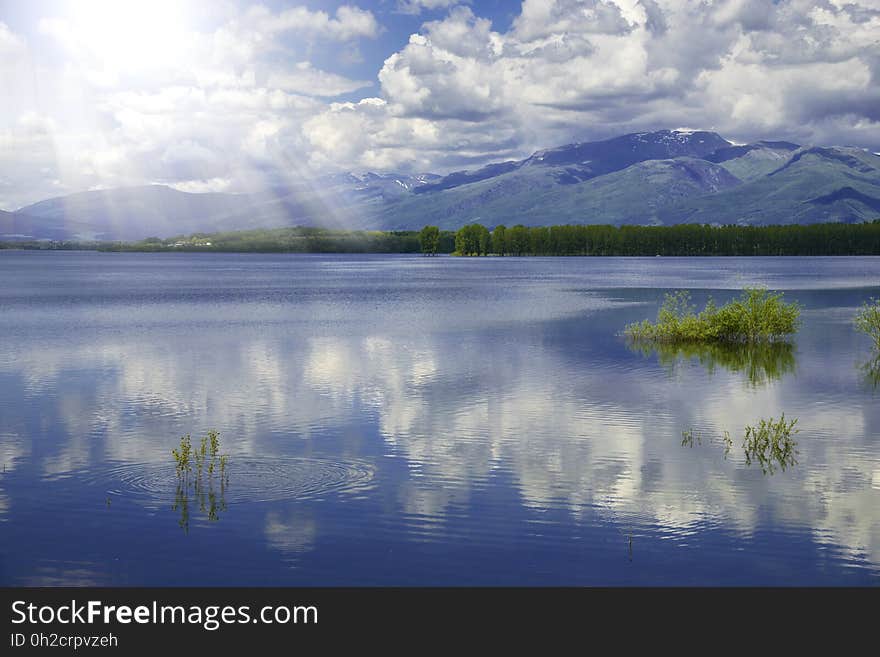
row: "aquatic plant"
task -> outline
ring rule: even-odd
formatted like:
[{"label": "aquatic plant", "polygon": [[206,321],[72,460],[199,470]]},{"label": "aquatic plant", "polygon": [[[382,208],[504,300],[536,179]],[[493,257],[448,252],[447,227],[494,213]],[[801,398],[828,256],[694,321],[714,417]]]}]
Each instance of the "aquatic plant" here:
[{"label": "aquatic plant", "polygon": [[857,313],[854,320],[856,328],[870,337],[874,344],[874,349],[880,349],[880,300],[872,298],[870,301],[864,303],[862,308]]},{"label": "aquatic plant", "polygon": [[689,429],[682,432],[682,439],[681,446],[693,447],[696,440],[696,444],[701,445],[702,443],[702,435],[700,432],[696,432],[695,433],[693,429]]},{"label": "aquatic plant", "polygon": [[761,419],[756,427],[746,425],[743,446],[746,459],[746,464],[750,466],[753,461],[758,461],[764,474],[773,474],[777,465],[783,471],[797,463],[796,456],[796,443],[792,436],[800,431],[794,428],[797,422],[797,418],[787,422],[783,413],[779,420],[774,420],[771,416],[770,420]]},{"label": "aquatic plant", "polygon": [[733,441],[728,431],[724,429],[722,436],[722,441],[724,445],[724,456],[725,460],[728,457],[733,445]]},{"label": "aquatic plant", "polygon": [[[692,448],[696,445],[701,446],[703,443],[703,433],[690,428],[682,432],[682,437],[681,446],[684,447]],[[724,446],[724,458],[726,459],[732,447],[733,442],[728,431],[724,430],[721,437],[721,441]],[[710,443],[715,441],[710,438]]]},{"label": "aquatic plant", "polygon": [[176,472],[178,481],[172,510],[180,512],[179,526],[188,532],[190,516],[190,501],[192,496],[200,511],[207,515],[208,520],[215,521],[219,519],[219,513],[226,510],[225,492],[229,482],[228,465],[228,454],[220,454],[220,440],[218,432],[211,430],[201,438],[197,449],[193,448],[191,436],[187,434],[181,438],[179,448],[171,450],[175,460]]},{"label": "aquatic plant", "polygon": [[[796,443],[792,436],[800,431],[794,428],[798,420],[786,421],[784,412],[778,421],[771,417],[769,420],[760,419],[757,426],[747,425],[744,430],[743,447],[747,467],[754,462],[759,464],[764,474],[774,474],[778,466],[783,471],[797,463]],[[703,438],[702,433],[689,429],[682,432],[682,447],[692,447],[696,444],[702,446]],[[733,446],[733,441],[728,430],[723,430],[720,440],[724,448],[723,455],[726,460]]]},{"label": "aquatic plant", "polygon": [[192,472],[192,457],[193,453],[191,439],[190,435],[188,434],[180,438],[179,449],[172,449],[172,453],[174,457],[176,465],[176,474],[179,479],[186,479]]},{"label": "aquatic plant", "polygon": [[710,299],[703,310],[698,313],[690,301],[690,292],[683,290],[667,293],[658,313],[656,323],[646,320],[628,325],[623,333],[632,341],[644,341],[664,343],[685,343],[724,342],[753,343],[779,340],[796,332],[799,324],[800,306],[796,303],[783,302],[781,293],[772,293],[762,288],[745,288],[739,298],[719,307]]}]

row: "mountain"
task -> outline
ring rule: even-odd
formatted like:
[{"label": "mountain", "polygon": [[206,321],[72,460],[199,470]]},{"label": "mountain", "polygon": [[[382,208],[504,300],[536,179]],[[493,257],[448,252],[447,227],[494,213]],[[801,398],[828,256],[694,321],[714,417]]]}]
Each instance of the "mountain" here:
[{"label": "mountain", "polygon": [[704,158],[709,161],[720,164],[736,177],[743,181],[749,181],[771,173],[782,165],[800,148],[797,144],[781,141],[774,142],[768,141],[760,141],[754,144],[732,146],[718,149]]},{"label": "mountain", "polygon": [[458,172],[392,202],[371,217],[374,227],[404,229],[432,223],[451,230],[467,223],[549,225],[566,223],[669,224],[689,222],[720,224],[755,224],[810,223],[829,221],[859,222],[880,217],[880,156],[858,148],[832,147],[828,148],[806,147],[780,140],[736,145],[711,132],[665,130],[653,133],[638,133],[600,142],[576,144],[539,152],[524,160],[467,172]]},{"label": "mountain", "polygon": [[60,221],[31,216],[18,212],[9,212],[0,210],[0,241],[13,241],[43,239],[63,240],[72,239],[77,229],[71,230]]},{"label": "mountain", "polygon": [[162,185],[154,185],[82,192],[46,200],[19,209],[0,225],[7,240],[26,235],[44,239],[75,239],[136,240],[151,236],[163,237],[200,232],[297,225],[345,227],[360,208],[384,205],[440,177],[433,174],[408,175],[367,173],[360,175],[348,173],[333,175],[249,194],[209,193],[187,193]]},{"label": "mountain", "polygon": [[50,199],[22,208],[18,212],[67,228],[78,239],[110,238],[129,240],[155,235],[171,235],[198,231],[211,226],[215,218],[230,211],[247,208],[251,201],[247,196],[216,193],[192,194],[159,185],[90,191]]},{"label": "mountain", "polygon": [[445,228],[454,228],[465,223],[480,222],[490,226],[500,223],[512,224],[545,225],[564,223],[658,223],[654,217],[658,209],[683,197],[712,193],[739,185],[740,181],[721,166],[697,158],[684,157],[675,159],[647,160],[614,172],[575,183],[570,182],[564,177],[572,174],[569,167],[530,166],[499,176],[434,194],[405,198],[384,209],[381,216],[375,217],[376,226],[399,229],[411,227],[411,217],[418,216],[423,223],[433,223]]},{"label": "mountain", "polygon": [[294,226],[412,230],[431,223],[450,230],[468,223],[546,225],[570,223],[669,224],[688,222],[719,224],[766,224],[872,220],[880,216],[880,156],[859,148],[803,146],[786,141],[763,141],[737,145],[712,132],[696,130],[662,130],[624,135],[602,141],[571,144],[537,152],[524,159],[491,164],[478,169],[444,175],[365,172],[334,174],[247,194],[210,193],[192,194],[157,185],[85,192],[39,202],[12,213],[0,213],[0,240],[15,235],[53,239],[86,238],[135,240],[150,236],[166,237],[197,232]]},{"label": "mountain", "polygon": [[540,151],[523,161],[488,165],[474,172],[458,172],[450,174],[435,183],[422,186],[414,192],[421,193],[439,191],[489,179],[528,167],[552,168],[557,182],[561,184],[574,184],[616,171],[646,160],[664,159],[680,156],[701,157],[732,144],[713,132],[682,130],[677,131],[664,130],[652,133],[635,133],[603,141],[572,144],[548,150]]},{"label": "mountain", "polygon": [[659,217],[663,223],[734,223],[756,225],[778,223],[852,222],[880,218],[880,156],[855,148],[805,148],[796,150],[782,165],[770,172],[730,189],[669,205],[662,210]]}]

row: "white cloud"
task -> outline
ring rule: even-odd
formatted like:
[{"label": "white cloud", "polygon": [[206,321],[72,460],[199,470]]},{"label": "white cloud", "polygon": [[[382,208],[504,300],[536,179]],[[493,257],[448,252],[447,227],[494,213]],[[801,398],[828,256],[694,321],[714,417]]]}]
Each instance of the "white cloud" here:
[{"label": "white cloud", "polygon": [[12,55],[16,55],[20,53],[24,50],[24,43],[22,39],[13,33],[5,23],[0,22],[0,55],[6,57]]},{"label": "white cloud", "polygon": [[524,0],[521,13],[514,22],[513,31],[519,41],[527,42],[562,34],[620,34],[629,32],[634,26],[625,19],[621,7],[617,4],[600,0]]},{"label": "white cloud", "polygon": [[289,32],[296,32],[312,37],[321,37],[344,41],[360,37],[374,38],[379,35],[380,27],[372,12],[348,5],[344,5],[338,8],[334,18],[323,11],[312,11],[305,7],[296,7],[284,10],[276,14],[264,6],[253,7],[246,13],[241,24],[261,35]]},{"label": "white cloud", "polygon": [[[361,158],[335,162],[342,167],[367,166],[381,148],[383,159],[406,165],[448,167],[529,154],[536,149],[579,139],[601,138],[624,132],[686,124],[719,131],[734,139],[789,138],[805,143],[854,143],[874,148],[880,145],[880,41],[880,13],[866,3],[812,3],[799,0],[778,5],[742,0],[698,4],[681,0],[525,0],[509,31],[501,34],[466,7],[454,8],[444,20],[426,23],[404,48],[390,56],[380,72],[382,106],[333,106],[303,127],[313,147],[312,162],[327,164],[332,160],[330,145],[345,139],[332,133],[352,125],[371,132],[357,136]],[[405,145],[393,152],[387,135],[404,133],[407,122],[421,134],[441,134],[449,140],[418,157]]]},{"label": "white cloud", "polygon": [[313,68],[309,62],[300,62],[293,67],[285,71],[272,73],[267,80],[267,86],[301,94],[320,97],[330,97],[348,93],[370,86],[373,82],[360,80],[353,80],[343,76]]}]

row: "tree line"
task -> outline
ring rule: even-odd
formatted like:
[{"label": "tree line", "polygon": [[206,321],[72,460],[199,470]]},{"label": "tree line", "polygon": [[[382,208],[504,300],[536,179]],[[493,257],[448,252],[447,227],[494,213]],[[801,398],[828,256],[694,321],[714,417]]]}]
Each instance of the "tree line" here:
[{"label": "tree line", "polygon": [[[151,237],[137,241],[105,241],[37,240],[0,242],[0,249],[128,251],[137,252],[255,252],[278,253],[420,253],[422,249],[418,231],[355,231],[305,227],[274,228],[214,233],[195,233],[191,235],[166,238]],[[454,250],[454,232],[440,230],[436,236],[435,252],[450,253]]]},{"label": "tree line", "polygon": [[[454,254],[465,256],[657,256],[691,256],[880,255],[880,219],[859,224],[831,223],[803,225],[739,226],[735,225],[719,226],[688,224],[665,226],[560,225],[544,227],[529,227],[519,224],[509,228],[500,224],[491,231],[481,224],[469,224],[459,229],[454,236]],[[422,239],[422,251],[427,252],[428,245]]]},{"label": "tree line", "polygon": [[421,231],[368,231],[297,227],[197,234],[162,239],[155,237],[133,242],[113,241],[54,241],[0,242],[0,249],[39,249],[172,252],[365,253],[393,253],[454,254],[466,256],[687,256],[880,255],[880,223],[880,218],[870,223],[851,224],[833,223],[806,225],[740,226],[717,226],[690,224],[659,226],[564,225],[537,227],[497,225],[491,230],[475,222],[453,232],[426,225]]}]

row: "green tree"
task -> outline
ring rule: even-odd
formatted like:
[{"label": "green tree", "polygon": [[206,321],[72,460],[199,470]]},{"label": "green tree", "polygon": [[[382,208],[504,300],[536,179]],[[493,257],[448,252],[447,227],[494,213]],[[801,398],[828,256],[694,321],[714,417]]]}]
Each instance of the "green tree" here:
[{"label": "green tree", "polygon": [[426,255],[436,255],[440,241],[440,229],[436,226],[425,225],[419,234],[419,240],[422,253]]},{"label": "green tree", "polygon": [[506,240],[507,244],[506,251],[513,255],[520,256],[527,253],[529,246],[529,232],[527,228],[521,224],[517,224],[506,232]]},{"label": "green tree", "polygon": [[490,236],[488,230],[483,226],[479,224],[469,224],[461,228],[456,232],[455,239],[455,250],[458,255],[467,256],[484,254],[488,252],[490,241]]},{"label": "green tree", "polygon": [[505,255],[506,249],[506,226],[500,223],[492,232],[492,251],[499,256]]},{"label": "green tree", "polygon": [[477,238],[480,255],[487,255],[491,250],[491,236],[487,228],[481,225],[477,225]]},{"label": "green tree", "polygon": [[455,253],[462,256],[470,255],[470,233],[469,226],[463,226],[455,233]]}]

